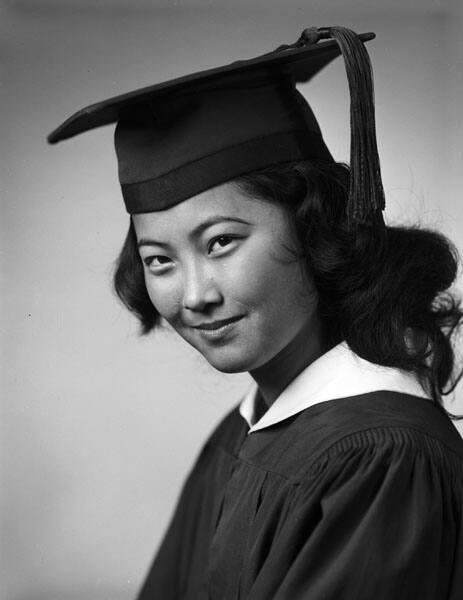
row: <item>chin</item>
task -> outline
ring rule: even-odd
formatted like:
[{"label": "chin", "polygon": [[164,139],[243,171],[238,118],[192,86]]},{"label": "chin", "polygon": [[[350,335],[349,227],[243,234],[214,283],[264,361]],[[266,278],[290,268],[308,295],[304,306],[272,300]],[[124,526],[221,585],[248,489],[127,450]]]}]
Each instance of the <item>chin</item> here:
[{"label": "chin", "polygon": [[246,372],[250,371],[254,367],[255,361],[250,356],[248,357],[245,352],[239,352],[238,355],[224,351],[210,352],[200,352],[210,365],[220,372],[229,374]]},{"label": "chin", "polygon": [[220,372],[229,374],[247,372],[251,369],[247,365],[244,361],[220,360],[213,360],[205,357],[209,364],[213,367]]}]

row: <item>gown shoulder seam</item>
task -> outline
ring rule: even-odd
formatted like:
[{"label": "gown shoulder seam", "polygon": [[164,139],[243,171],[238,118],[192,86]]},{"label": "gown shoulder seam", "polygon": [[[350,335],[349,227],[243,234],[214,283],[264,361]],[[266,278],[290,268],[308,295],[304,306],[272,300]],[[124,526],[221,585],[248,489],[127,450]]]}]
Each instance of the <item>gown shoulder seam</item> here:
[{"label": "gown shoulder seam", "polygon": [[[310,462],[308,466],[309,471],[317,470],[322,462],[331,454],[344,451],[349,448],[356,447],[360,450],[372,447],[377,447],[378,442],[384,433],[392,434],[396,434],[390,447],[393,449],[403,444],[413,444],[413,438],[416,434],[426,440],[427,450],[426,455],[431,459],[436,458],[436,453],[433,453],[432,445],[436,450],[441,449],[439,453],[442,459],[443,454],[442,449],[445,449],[446,456],[453,462],[463,468],[463,455],[453,448],[440,438],[418,428],[407,426],[391,426],[386,426],[370,427],[347,434],[341,437],[325,448],[315,457]],[[426,450],[426,446],[420,446],[419,450]],[[446,455],[449,451],[450,456]]]}]

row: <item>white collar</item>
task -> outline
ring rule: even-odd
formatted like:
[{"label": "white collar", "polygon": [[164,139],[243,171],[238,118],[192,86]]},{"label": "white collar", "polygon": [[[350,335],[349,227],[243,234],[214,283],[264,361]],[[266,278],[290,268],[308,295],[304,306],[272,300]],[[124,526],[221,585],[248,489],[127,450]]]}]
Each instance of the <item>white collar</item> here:
[{"label": "white collar", "polygon": [[416,396],[429,398],[414,374],[397,368],[380,366],[362,359],[349,348],[346,342],[342,342],[320,357],[303,370],[281,393],[263,416],[255,423],[254,418],[257,389],[255,382],[241,403],[238,410],[250,427],[248,433],[263,429],[286,419],[317,403],[382,390],[399,392]]}]

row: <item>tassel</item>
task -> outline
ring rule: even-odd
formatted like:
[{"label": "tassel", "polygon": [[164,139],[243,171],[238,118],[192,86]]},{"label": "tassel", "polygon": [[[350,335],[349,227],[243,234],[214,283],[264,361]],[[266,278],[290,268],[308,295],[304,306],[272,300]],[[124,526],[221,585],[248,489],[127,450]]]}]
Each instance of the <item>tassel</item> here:
[{"label": "tassel", "polygon": [[346,213],[349,227],[353,230],[358,224],[385,225],[381,212],[385,207],[385,197],[382,182],[376,136],[375,121],[373,80],[371,63],[366,48],[355,32],[344,27],[334,26],[317,28],[313,27],[305,29],[298,40],[294,44],[286,46],[287,49],[316,44],[319,40],[333,38],[337,43],[344,59],[350,94],[350,128],[351,132],[350,153],[350,164],[351,170],[349,196]]},{"label": "tassel", "polygon": [[381,177],[380,164],[377,146],[375,122],[373,79],[370,58],[364,45],[353,31],[346,28],[337,27],[319,28],[320,37],[330,36],[337,42],[343,55],[350,93],[350,126],[351,130],[350,159],[351,173],[347,217],[349,225],[352,229],[359,224],[378,224],[378,216],[383,223],[381,212],[385,207],[385,197]]}]

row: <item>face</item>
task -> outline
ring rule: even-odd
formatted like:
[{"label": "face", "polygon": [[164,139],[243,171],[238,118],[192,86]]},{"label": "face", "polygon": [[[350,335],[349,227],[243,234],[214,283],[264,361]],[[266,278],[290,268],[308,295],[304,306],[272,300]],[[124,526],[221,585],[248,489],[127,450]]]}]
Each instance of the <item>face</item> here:
[{"label": "face", "polygon": [[291,252],[295,242],[286,214],[281,206],[246,196],[230,182],[204,192],[166,210],[132,216],[149,296],[156,310],[183,338],[203,355],[211,365],[223,372],[251,371],[263,366],[284,349],[308,323],[315,313],[317,300],[315,290],[302,264]]}]

